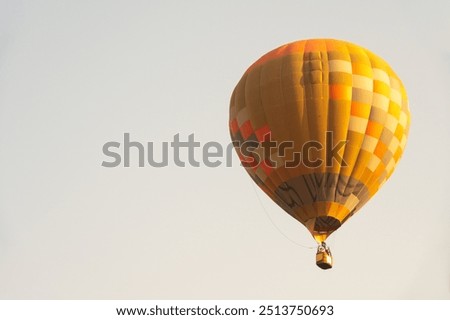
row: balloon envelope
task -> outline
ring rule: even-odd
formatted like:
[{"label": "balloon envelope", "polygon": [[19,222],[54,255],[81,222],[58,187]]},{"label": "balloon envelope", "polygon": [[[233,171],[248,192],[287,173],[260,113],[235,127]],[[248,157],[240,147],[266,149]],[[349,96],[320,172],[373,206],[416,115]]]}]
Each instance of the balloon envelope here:
[{"label": "balloon envelope", "polygon": [[410,114],[406,92],[400,79],[385,61],[368,50],[352,43],[331,39],[312,39],[286,44],[264,55],[247,69],[234,90],[231,98],[229,124],[231,137],[235,144],[236,150],[248,173],[258,186],[285,211],[304,225],[318,242],[322,242],[365,204],[391,175],[404,151],[410,123]]}]

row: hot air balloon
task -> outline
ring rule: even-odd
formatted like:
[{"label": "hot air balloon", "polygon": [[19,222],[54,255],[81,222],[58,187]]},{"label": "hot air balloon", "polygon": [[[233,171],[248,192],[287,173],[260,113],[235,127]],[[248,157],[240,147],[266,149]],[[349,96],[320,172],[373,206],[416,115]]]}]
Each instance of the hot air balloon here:
[{"label": "hot air balloon", "polygon": [[385,61],[370,51],[352,43],[331,39],[312,39],[289,43],[265,54],[247,69],[232,93],[230,107],[229,130],[237,153],[248,174],[263,191],[286,212],[305,226],[317,242],[316,264],[324,270],[332,267],[331,252],[324,240],[338,229],[372,197],[392,174],[404,151],[410,124],[410,114],[406,91],[400,79]]}]

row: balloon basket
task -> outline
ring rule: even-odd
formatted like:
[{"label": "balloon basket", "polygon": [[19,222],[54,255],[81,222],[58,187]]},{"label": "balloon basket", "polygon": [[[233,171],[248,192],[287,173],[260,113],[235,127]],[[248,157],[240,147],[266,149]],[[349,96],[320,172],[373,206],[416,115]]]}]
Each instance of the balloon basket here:
[{"label": "balloon basket", "polygon": [[325,270],[328,269],[332,268],[333,262],[332,256],[330,250],[325,243],[326,242],[322,242],[318,247],[318,249],[316,255],[316,265],[320,268]]}]

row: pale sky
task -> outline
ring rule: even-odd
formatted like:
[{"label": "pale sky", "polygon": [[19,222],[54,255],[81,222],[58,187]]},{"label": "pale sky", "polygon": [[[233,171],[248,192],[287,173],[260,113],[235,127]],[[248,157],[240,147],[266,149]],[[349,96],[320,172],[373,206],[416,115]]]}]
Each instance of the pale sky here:
[{"label": "pale sky", "polygon": [[[348,1],[0,1],[0,299],[450,299],[450,216],[448,206],[450,89],[450,2],[442,1]],[[172,164],[165,168],[137,167],[137,160],[132,167],[102,168],[104,142],[123,141],[124,132],[141,143],[152,142],[158,147],[178,133],[183,141],[192,133],[202,145],[211,140],[228,145],[228,111],[231,92],[247,67],[267,51],[294,40],[323,37],[342,39],[364,46],[387,60],[402,80],[409,94],[412,123],[406,152],[392,177],[372,200],[329,239],[335,262],[333,269],[324,271],[315,266],[315,250],[300,246],[316,246],[307,230],[253,187],[251,179],[236,161],[232,168],[177,167]]]}]

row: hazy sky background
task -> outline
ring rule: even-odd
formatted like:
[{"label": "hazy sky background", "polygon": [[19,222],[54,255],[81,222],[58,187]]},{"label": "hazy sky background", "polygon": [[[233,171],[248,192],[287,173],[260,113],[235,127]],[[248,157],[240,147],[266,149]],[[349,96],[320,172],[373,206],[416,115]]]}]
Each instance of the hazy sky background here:
[{"label": "hazy sky background", "polygon": [[[0,1],[0,298],[105,299],[450,299],[450,214],[446,203],[449,199],[450,39],[449,1],[33,1]],[[236,161],[232,168],[153,167],[109,168],[102,167],[102,145],[108,141],[123,141],[123,134],[128,131],[134,141],[162,143],[179,133],[184,141],[191,132],[202,144],[213,140],[225,145],[229,142],[228,113],[230,94],[247,67],[267,51],[290,41],[319,37],[343,39],[364,46],[386,59],[402,79],[409,93],[412,123],[407,149],[395,173],[372,200],[328,240],[336,262],[333,269],[324,272],[315,266],[315,251],[292,243],[314,246],[315,242],[304,227],[281,210],[258,189],[257,194],[250,179]]]}]

